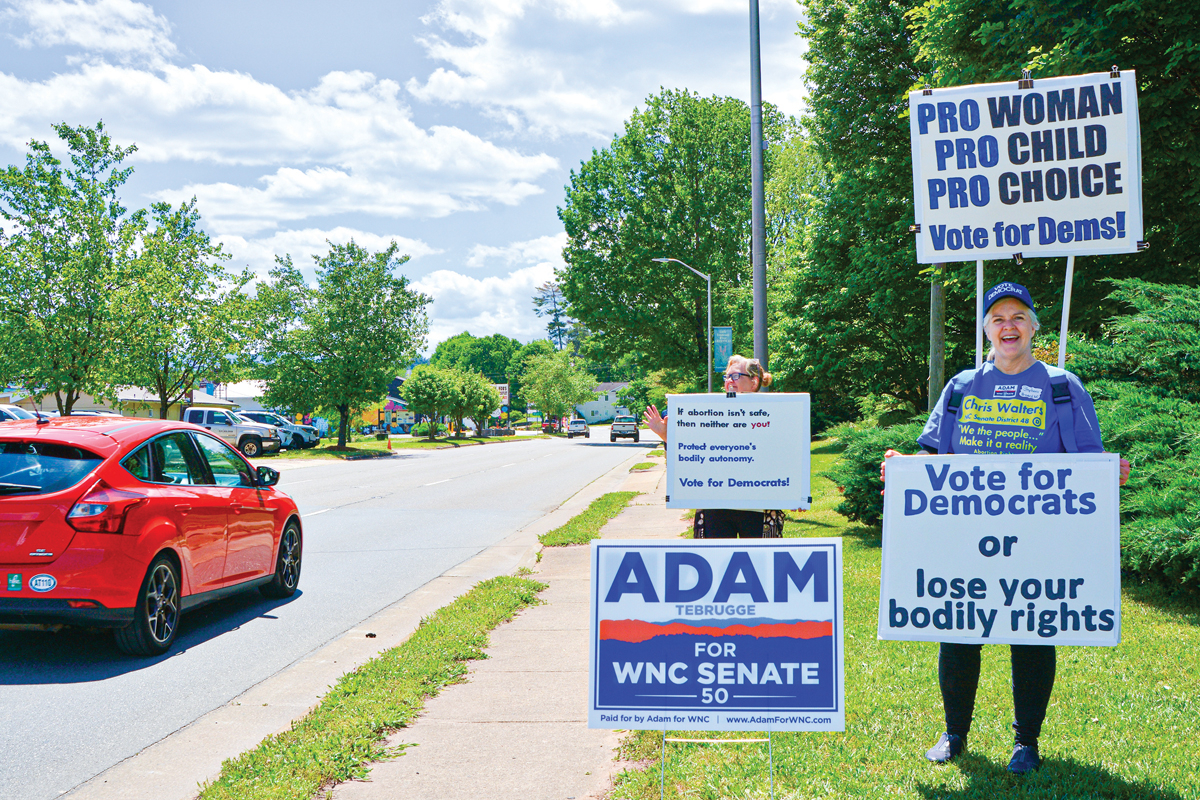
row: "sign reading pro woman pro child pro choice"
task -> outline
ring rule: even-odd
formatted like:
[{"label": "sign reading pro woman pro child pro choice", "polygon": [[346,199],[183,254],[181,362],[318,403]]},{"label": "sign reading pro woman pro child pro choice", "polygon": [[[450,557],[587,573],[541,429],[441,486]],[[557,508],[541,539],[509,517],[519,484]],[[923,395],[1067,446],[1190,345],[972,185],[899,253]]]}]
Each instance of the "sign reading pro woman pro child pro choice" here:
[{"label": "sign reading pro woman pro child pro choice", "polygon": [[809,394],[800,393],[745,393],[730,397],[714,394],[667,395],[667,507],[674,508],[744,509],[755,510],[810,508],[809,453],[810,443]]}]

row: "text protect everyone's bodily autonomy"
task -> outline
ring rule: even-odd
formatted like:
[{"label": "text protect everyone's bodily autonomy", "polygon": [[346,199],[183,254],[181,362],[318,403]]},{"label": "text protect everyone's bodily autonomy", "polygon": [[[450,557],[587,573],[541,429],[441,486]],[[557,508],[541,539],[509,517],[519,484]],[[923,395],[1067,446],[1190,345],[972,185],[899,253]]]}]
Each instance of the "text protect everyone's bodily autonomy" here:
[{"label": "text protect everyone's bodily autonomy", "polygon": [[668,396],[667,479],[667,506],[674,508],[760,509],[809,508],[809,398],[808,394],[754,393],[729,396],[712,394]]},{"label": "text protect everyone's bodily autonomy", "polygon": [[1006,258],[1020,252],[1026,257],[1135,252],[1142,237],[1140,140],[1135,74],[1128,70],[1115,78],[1106,73],[1034,80],[1031,88],[1019,89],[1016,81],[938,89],[927,95],[920,91],[910,93],[910,128],[914,168],[914,193],[919,263]]},{"label": "text protect everyone's bodily autonomy", "polygon": [[888,459],[884,517],[883,561],[878,632],[881,639],[983,643],[1114,645],[1120,640],[1118,456],[1114,454],[1042,454],[1022,455],[905,457]]}]

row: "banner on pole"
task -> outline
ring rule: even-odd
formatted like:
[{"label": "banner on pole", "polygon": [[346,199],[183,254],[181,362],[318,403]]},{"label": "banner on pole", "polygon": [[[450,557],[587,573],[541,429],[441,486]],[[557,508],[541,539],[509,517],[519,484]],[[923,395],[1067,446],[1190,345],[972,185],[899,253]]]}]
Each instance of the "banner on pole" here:
[{"label": "banner on pole", "polygon": [[886,464],[881,588],[878,624],[878,639],[940,642],[1115,646],[1120,641],[1119,460],[1118,454],[961,455],[890,458]]},{"label": "banner on pole", "polygon": [[810,507],[810,440],[809,395],[804,393],[744,393],[730,397],[714,394],[668,395],[667,488],[667,508],[766,509],[806,509]]},{"label": "banner on pole", "polygon": [[732,327],[726,326],[713,327],[713,368],[714,372],[724,372],[728,364],[729,359],[732,354],[732,342],[733,338]]},{"label": "banner on pole", "polygon": [[806,538],[782,540],[592,541],[589,727],[615,729],[841,731],[845,729],[841,539]]},{"label": "banner on pole", "polygon": [[1031,88],[1018,88],[1018,81],[911,92],[909,103],[918,263],[1005,259],[1019,253],[1025,258],[1136,252],[1143,237],[1140,140],[1135,71],[1128,70],[1115,77],[1102,73],[1033,80]]}]

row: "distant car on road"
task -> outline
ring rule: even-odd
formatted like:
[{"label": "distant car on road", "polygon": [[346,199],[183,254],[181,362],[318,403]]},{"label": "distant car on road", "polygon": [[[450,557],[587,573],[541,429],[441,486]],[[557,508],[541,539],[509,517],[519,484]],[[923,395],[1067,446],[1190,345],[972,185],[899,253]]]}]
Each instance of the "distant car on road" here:
[{"label": "distant car on road", "polygon": [[184,412],[184,421],[203,427],[235,447],[250,459],[259,456],[266,452],[278,452],[282,445],[278,430],[272,426],[240,419],[231,412],[225,410],[200,407],[191,407]]},{"label": "distant car on road", "polygon": [[115,628],[117,646],[126,653],[149,656],[166,653],[175,639],[181,614],[198,606],[254,587],[267,597],[286,598],[296,591],[301,567],[302,535],[298,509],[290,497],[274,488],[280,473],[266,466],[256,468],[221,439],[196,426],[173,421],[101,416],[30,420],[0,426],[0,572],[7,574],[7,589],[0,597],[0,625],[73,625]]},{"label": "distant car on road", "polygon": [[581,435],[586,438],[590,438],[590,431],[587,422],[583,419],[578,418],[569,420],[567,431],[567,439]]},{"label": "distant car on road", "polygon": [[632,438],[635,443],[640,442],[640,437],[638,424],[635,418],[631,416],[617,416],[612,423],[610,430],[610,442],[615,442],[617,438]]}]

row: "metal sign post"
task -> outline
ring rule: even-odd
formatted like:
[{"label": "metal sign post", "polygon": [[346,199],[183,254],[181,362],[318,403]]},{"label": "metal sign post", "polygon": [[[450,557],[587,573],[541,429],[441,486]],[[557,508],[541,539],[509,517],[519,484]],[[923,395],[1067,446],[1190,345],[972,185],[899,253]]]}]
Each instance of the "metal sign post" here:
[{"label": "metal sign post", "polygon": [[1063,303],[1060,332],[1058,359],[1057,366],[1064,369],[1065,361],[1067,337],[1070,311],[1071,295],[1073,284],[1073,275],[1075,263],[1075,256],[1071,255],[1067,257],[1067,263],[1064,287]]},{"label": "metal sign post", "polygon": [[769,797],[774,800],[773,771],[773,749],[770,729],[767,738],[708,739],[668,738],[664,728],[662,739],[662,747],[660,761],[660,800],[665,800],[665,766],[666,742],[710,744],[736,744],[767,743],[769,756]]},{"label": "metal sign post", "polygon": [[983,354],[984,326],[983,322],[984,266],[983,260],[977,260],[976,265],[976,355],[975,366],[980,367],[983,362]]}]

